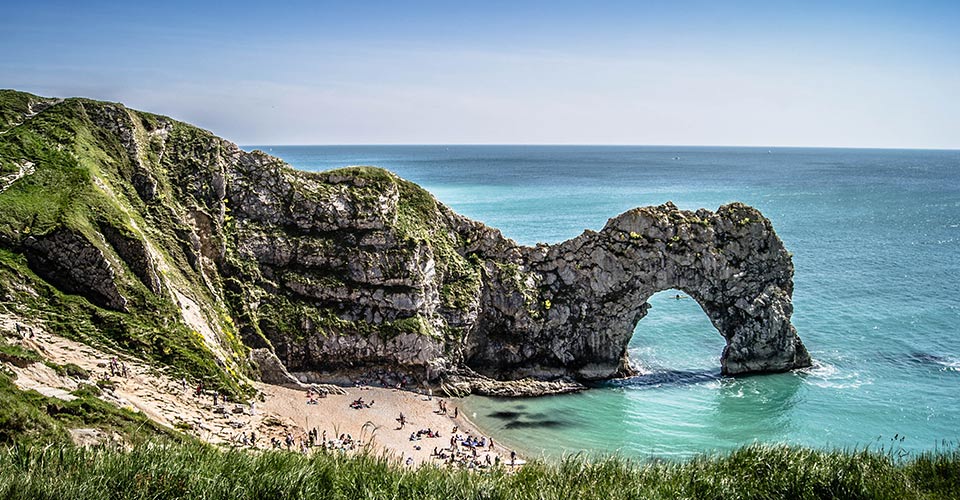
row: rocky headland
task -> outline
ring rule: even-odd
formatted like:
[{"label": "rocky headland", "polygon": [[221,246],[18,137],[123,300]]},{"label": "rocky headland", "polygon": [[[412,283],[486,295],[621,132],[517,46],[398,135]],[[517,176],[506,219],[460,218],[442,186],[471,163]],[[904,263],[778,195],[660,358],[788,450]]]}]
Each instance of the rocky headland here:
[{"label": "rocky headland", "polygon": [[668,204],[634,209],[609,220],[604,228],[555,245],[521,246],[491,228],[453,212],[420,187],[378,167],[351,167],[325,172],[301,172],[260,151],[248,152],[208,132],[165,117],[87,99],[52,100],[14,91],[0,91],[0,300],[6,313],[38,323],[61,335],[127,352],[194,379],[210,380],[240,393],[248,380],[262,376],[281,382],[434,385],[454,394],[528,395],[577,390],[580,382],[631,375],[626,346],[638,321],[648,312],[647,298],[660,290],[680,289],[698,302],[727,343],[719,360],[725,375],[783,371],[810,365],[810,358],[791,322],[793,261],[769,221],[756,209],[737,203],[691,213]]}]

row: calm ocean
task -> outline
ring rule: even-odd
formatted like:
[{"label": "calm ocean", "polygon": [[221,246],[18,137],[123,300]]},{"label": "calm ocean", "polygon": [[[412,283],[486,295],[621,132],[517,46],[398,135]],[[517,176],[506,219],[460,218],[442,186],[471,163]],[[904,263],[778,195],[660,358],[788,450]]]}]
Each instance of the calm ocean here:
[{"label": "calm ocean", "polygon": [[737,200],[758,207],[773,223],[796,263],[793,322],[814,358],[816,367],[794,373],[740,378],[720,377],[718,359],[724,342],[695,301],[671,299],[676,292],[662,292],[651,299],[652,310],[636,327],[629,354],[643,375],[575,395],[518,400],[471,397],[459,404],[479,426],[531,457],[576,452],[613,452],[642,457],[679,457],[756,442],[800,444],[828,448],[890,447],[894,438],[907,452],[957,445],[960,428],[960,151],[648,147],[518,146],[256,146],[302,170],[322,170],[357,164],[382,166],[425,187],[458,212],[497,228],[519,243],[558,242],[603,226],[607,219],[633,207],[672,201],[683,209],[712,208]]}]

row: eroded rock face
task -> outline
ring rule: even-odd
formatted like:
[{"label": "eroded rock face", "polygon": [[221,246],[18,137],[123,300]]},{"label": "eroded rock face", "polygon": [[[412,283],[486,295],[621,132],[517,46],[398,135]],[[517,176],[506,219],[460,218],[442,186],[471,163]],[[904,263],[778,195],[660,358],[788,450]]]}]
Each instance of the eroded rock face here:
[{"label": "eroded rock face", "polygon": [[115,283],[115,270],[101,250],[82,235],[68,230],[59,230],[47,235],[26,238],[23,244],[30,268],[40,276],[66,292],[85,296],[92,302],[106,308],[122,311],[126,310],[127,299],[121,295]]},{"label": "eroded rock face", "polygon": [[700,304],[727,343],[720,361],[724,374],[783,371],[810,365],[810,357],[790,322],[793,266],[790,257],[771,225],[757,210],[738,203],[724,206],[715,213],[706,210],[682,211],[669,203],[661,206],[635,209],[610,220],[600,232],[589,231],[576,238],[556,245],[522,249],[521,267],[529,272],[537,292],[537,303],[503,307],[504,299],[490,296],[493,307],[486,307],[477,324],[486,325],[469,337],[466,363],[479,372],[499,378],[528,376],[542,377],[571,376],[583,379],[601,379],[631,374],[625,351],[635,326],[648,310],[647,298],[665,289],[682,289]]}]

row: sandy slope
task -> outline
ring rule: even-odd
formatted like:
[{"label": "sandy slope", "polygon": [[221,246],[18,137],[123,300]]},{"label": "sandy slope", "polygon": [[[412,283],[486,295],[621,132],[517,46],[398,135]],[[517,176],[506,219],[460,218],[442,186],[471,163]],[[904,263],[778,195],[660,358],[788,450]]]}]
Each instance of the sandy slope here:
[{"label": "sandy slope", "polygon": [[[391,453],[405,462],[411,457],[414,464],[447,462],[430,456],[435,449],[450,448],[454,427],[459,435],[480,436],[476,428],[462,417],[455,419],[437,412],[440,398],[432,398],[407,391],[366,387],[348,389],[348,394],[315,398],[317,404],[309,404],[305,391],[257,383],[262,398],[252,405],[231,403],[214,407],[212,393],[196,397],[193,386],[167,376],[151,366],[129,357],[116,356],[127,368],[127,376],[111,375],[109,362],[114,356],[103,351],[47,332],[39,324],[21,325],[24,332],[32,329],[33,335],[21,339],[16,332],[17,317],[0,314],[0,330],[8,342],[19,343],[40,353],[48,360],[61,365],[73,363],[91,372],[91,380],[86,381],[62,376],[40,362],[24,368],[6,365],[18,374],[15,382],[21,389],[32,389],[48,396],[69,399],[79,383],[108,378],[116,384],[115,390],[104,390],[103,399],[144,414],[164,425],[181,429],[211,443],[240,446],[242,435],[257,434],[256,448],[271,447],[270,439],[275,438],[283,443],[289,434],[295,442],[291,449],[301,450],[300,443],[307,440],[307,431],[315,428],[320,436],[325,432],[329,441],[347,433],[362,446],[370,446],[374,451]],[[440,432],[440,437],[410,441],[410,434],[422,429]],[[505,463],[509,462],[510,452],[497,444],[490,458],[498,454]],[[359,398],[373,406],[359,410],[350,408],[350,403]],[[397,419],[402,411],[406,419],[406,425],[400,430]],[[483,464],[488,451],[486,447],[478,454],[477,461]],[[458,401],[444,398],[451,414]]]}]

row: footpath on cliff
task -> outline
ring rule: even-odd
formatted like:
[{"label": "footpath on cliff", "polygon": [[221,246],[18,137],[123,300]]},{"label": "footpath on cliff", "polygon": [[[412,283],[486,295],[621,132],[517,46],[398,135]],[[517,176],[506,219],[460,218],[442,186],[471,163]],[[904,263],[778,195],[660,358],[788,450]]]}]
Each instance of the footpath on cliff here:
[{"label": "footpath on cliff", "polygon": [[[403,390],[363,386],[349,388],[341,394],[311,395],[302,390],[255,382],[257,396],[248,403],[225,401],[219,395],[215,406],[212,391],[203,391],[198,397],[195,386],[162,373],[157,368],[127,355],[111,353],[49,333],[38,323],[3,313],[0,317],[0,332],[7,342],[36,352],[52,365],[73,364],[88,372],[89,376],[62,374],[41,361],[22,366],[0,360],[0,366],[16,375],[14,382],[21,390],[33,390],[47,397],[70,401],[81,384],[97,384],[102,388],[101,399],[132,411],[142,413],[157,423],[183,432],[215,445],[254,449],[278,448],[308,453],[321,449],[322,440],[330,450],[352,453],[364,450],[392,455],[406,465],[434,464],[466,467],[471,461],[480,464],[497,463],[509,464],[511,451],[499,445],[489,446],[490,437],[483,437],[484,447],[472,449],[453,437],[481,439],[480,433],[458,410],[454,418],[456,400],[425,395]],[[79,445],[93,445],[108,442],[122,443],[122,437],[93,428],[70,429],[74,442]],[[365,404],[358,408],[351,404],[361,398]],[[402,412],[404,419],[402,429],[397,419]],[[446,414],[440,411],[441,402],[447,409]]]}]

